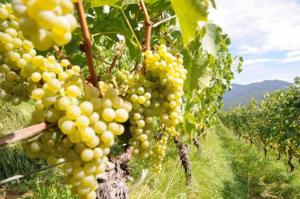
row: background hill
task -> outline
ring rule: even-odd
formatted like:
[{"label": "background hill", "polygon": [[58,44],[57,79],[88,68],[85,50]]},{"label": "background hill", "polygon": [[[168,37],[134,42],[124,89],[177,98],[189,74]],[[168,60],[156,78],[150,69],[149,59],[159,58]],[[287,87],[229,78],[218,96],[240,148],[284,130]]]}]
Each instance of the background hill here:
[{"label": "background hill", "polygon": [[255,98],[256,100],[260,101],[266,93],[273,92],[279,89],[283,89],[287,87],[292,84],[287,82],[278,80],[266,80],[266,81],[248,84],[249,85],[233,84],[232,85],[232,90],[229,91],[228,90],[223,99],[224,105],[224,109],[226,109],[232,106],[243,105],[249,104],[248,103],[251,98]]}]

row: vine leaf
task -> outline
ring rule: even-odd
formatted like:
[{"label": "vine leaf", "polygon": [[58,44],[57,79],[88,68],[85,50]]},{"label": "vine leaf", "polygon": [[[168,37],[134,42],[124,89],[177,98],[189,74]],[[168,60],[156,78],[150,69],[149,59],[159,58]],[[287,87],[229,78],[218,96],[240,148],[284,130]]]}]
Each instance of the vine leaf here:
[{"label": "vine leaf", "polygon": [[186,1],[178,0],[171,0],[172,6],[178,18],[180,25],[181,28],[184,45],[187,46],[194,39],[196,35],[196,31],[197,31],[199,27],[198,22],[201,21],[207,21],[208,9],[208,2],[205,0],[184,0]]},{"label": "vine leaf", "polygon": [[126,6],[132,4],[137,4],[138,2],[138,0],[93,0],[91,1],[92,7],[98,7],[107,5],[110,6],[117,7],[121,7]]},{"label": "vine leaf", "polygon": [[200,61],[195,60],[191,60],[191,61],[188,67],[189,67],[187,75],[187,78],[185,82],[185,86],[188,91],[190,91],[187,93],[192,93],[193,90],[198,89],[199,89],[199,81],[200,77],[204,77],[207,72],[207,62],[206,60]]},{"label": "vine leaf", "polygon": [[202,42],[202,46],[205,51],[212,55],[216,56],[217,52],[219,48],[219,47],[216,42],[217,34],[217,28],[218,28],[215,24],[209,23],[203,23],[203,27],[205,30],[205,34]]},{"label": "vine leaf", "polygon": [[115,6],[120,7],[122,2],[123,1],[117,0],[92,0],[91,3],[92,7],[98,7],[107,5],[110,6]]}]

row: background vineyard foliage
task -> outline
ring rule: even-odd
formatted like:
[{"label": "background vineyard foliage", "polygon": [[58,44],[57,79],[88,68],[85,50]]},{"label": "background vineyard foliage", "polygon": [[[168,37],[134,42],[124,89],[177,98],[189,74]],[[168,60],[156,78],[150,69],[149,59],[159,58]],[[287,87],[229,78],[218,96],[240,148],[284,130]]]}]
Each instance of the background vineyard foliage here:
[{"label": "background vineyard foliage", "polygon": [[299,77],[295,79],[295,83],[287,89],[278,91],[274,93],[265,95],[264,100],[258,105],[253,99],[247,107],[241,107],[234,108],[226,112],[222,116],[222,118],[229,127],[241,137],[247,141],[263,145],[267,149],[271,149],[276,151],[280,154],[285,155],[290,158],[296,158],[296,160],[300,158],[299,137],[299,133],[300,129],[299,125],[300,117],[300,86]]}]

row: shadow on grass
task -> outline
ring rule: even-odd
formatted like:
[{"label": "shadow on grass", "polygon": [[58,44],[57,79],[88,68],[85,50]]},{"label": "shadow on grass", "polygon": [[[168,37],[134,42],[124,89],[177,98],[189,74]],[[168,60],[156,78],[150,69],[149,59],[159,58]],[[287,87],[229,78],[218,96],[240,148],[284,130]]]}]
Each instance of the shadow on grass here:
[{"label": "shadow on grass", "polygon": [[[296,199],[300,198],[300,173],[299,169],[292,173],[288,172],[288,166],[281,161],[275,161],[276,157],[266,158],[263,157],[263,153],[259,151],[253,146],[251,147],[244,142],[231,135],[224,128],[219,126],[217,129],[217,133],[220,137],[222,141],[221,144],[225,151],[226,156],[235,175],[236,183],[228,182],[224,182],[223,198],[230,199],[235,198],[273,198]],[[237,187],[241,187],[243,194],[237,197],[236,192]]]}]

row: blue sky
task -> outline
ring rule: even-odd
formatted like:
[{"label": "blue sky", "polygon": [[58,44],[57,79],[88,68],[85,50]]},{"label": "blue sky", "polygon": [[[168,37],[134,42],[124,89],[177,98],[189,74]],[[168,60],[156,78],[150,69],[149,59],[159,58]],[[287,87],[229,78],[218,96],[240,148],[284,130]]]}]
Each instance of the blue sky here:
[{"label": "blue sky", "polygon": [[236,75],[234,82],[244,84],[272,79],[277,79],[292,82],[294,77],[300,76],[300,0],[216,0],[217,6],[217,10],[211,10],[210,15],[210,19],[223,28],[224,32],[228,33],[232,41],[231,47],[233,54],[243,56],[245,61],[243,71],[241,74]]}]

